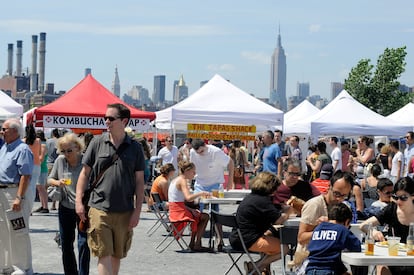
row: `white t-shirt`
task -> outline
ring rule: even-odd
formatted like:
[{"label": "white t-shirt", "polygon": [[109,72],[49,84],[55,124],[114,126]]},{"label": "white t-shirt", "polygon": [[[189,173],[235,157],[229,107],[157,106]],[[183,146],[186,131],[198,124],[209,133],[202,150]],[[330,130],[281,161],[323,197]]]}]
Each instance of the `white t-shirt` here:
[{"label": "white t-shirt", "polygon": [[178,171],[178,161],[177,163],[178,155],[178,149],[176,146],[172,146],[171,151],[169,150],[167,146],[165,146],[159,151],[158,155],[162,160],[162,165],[164,165],[168,163],[172,163],[176,171]]},{"label": "white t-shirt", "polygon": [[342,170],[342,153],[339,147],[335,147],[331,153],[332,164],[333,163],[336,161],[337,161],[337,165],[335,169],[335,171],[338,170]]},{"label": "white t-shirt", "polygon": [[191,149],[190,154],[190,161],[194,163],[196,168],[196,183],[202,186],[210,186],[219,183],[224,183],[224,171],[229,163],[230,157],[225,154],[221,149],[215,146],[211,145],[206,145],[207,150],[201,155],[197,153],[194,149]]},{"label": "white t-shirt", "polygon": [[404,170],[404,157],[402,153],[403,152],[398,151],[394,156],[392,159],[392,165],[390,175],[394,177],[397,177],[398,175],[398,167],[399,161],[401,166],[400,174],[400,178],[403,174]]}]

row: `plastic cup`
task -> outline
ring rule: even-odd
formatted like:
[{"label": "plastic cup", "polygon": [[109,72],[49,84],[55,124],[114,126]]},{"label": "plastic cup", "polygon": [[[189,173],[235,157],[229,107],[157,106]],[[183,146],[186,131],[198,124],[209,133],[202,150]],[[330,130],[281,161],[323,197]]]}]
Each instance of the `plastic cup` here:
[{"label": "plastic cup", "polygon": [[218,198],[219,196],[219,190],[217,189],[212,189],[212,196]]},{"label": "plastic cup", "polygon": [[388,252],[389,256],[398,256],[398,251],[399,245],[401,238],[399,237],[395,237],[391,236],[387,238],[388,246]]},{"label": "plastic cup", "polygon": [[64,172],[63,174],[63,178],[66,185],[71,185],[71,183],[72,173],[70,172]]}]

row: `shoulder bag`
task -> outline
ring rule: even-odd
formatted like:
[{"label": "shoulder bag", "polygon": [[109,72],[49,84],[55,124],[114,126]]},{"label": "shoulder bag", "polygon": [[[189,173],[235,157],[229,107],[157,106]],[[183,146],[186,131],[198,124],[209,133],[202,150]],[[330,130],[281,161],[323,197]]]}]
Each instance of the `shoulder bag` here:
[{"label": "shoulder bag", "polygon": [[79,231],[83,232],[87,232],[86,231],[89,226],[89,219],[87,215],[89,208],[88,203],[93,189],[97,187],[99,181],[107,170],[112,166],[119,157],[120,154],[128,147],[128,143],[122,143],[118,149],[112,157],[112,160],[106,165],[104,167],[92,183],[89,188],[84,191],[84,194],[82,198],[82,202],[84,206],[86,214],[85,217],[85,221],[80,220],[79,225]]}]

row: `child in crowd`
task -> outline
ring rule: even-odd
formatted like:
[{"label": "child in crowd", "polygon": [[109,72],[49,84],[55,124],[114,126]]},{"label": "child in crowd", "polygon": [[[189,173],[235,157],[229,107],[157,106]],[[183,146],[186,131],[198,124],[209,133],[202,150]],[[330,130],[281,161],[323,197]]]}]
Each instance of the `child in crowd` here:
[{"label": "child in crowd", "polygon": [[310,253],[308,258],[309,262],[306,269],[306,274],[336,275],[349,274],[345,266],[341,260],[341,251],[345,249],[355,252],[361,252],[361,243],[359,240],[348,228],[352,219],[352,212],[350,208],[343,203],[339,203],[328,208],[328,216],[329,222],[321,222],[315,229],[308,247]]}]

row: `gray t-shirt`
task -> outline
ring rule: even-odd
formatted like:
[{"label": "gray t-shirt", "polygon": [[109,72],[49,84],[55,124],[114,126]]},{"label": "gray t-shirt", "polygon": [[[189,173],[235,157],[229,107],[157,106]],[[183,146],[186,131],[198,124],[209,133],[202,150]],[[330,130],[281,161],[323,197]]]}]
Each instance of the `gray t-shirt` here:
[{"label": "gray t-shirt", "polygon": [[[121,145],[126,144],[127,148],[121,153],[119,157],[104,173],[91,193],[91,197],[89,201],[89,206],[108,212],[121,212],[132,211],[134,208],[134,199],[136,182],[135,175],[135,171],[144,171],[145,167],[145,157],[141,145],[137,142],[133,140],[126,134],[124,140]],[[83,158],[82,163],[92,168],[89,181],[90,185],[107,164],[112,162],[112,158],[116,151],[116,149],[109,139],[109,134],[104,134],[97,138],[94,138],[88,147]]]},{"label": "gray t-shirt", "polygon": [[59,155],[55,162],[48,178],[58,180],[63,178],[63,172],[72,172],[71,184],[66,186],[62,187],[63,193],[63,197],[60,203],[66,208],[75,209],[76,186],[78,179],[80,173],[83,166],[80,157],[80,159],[76,167],[70,167],[66,159],[63,155]]}]

